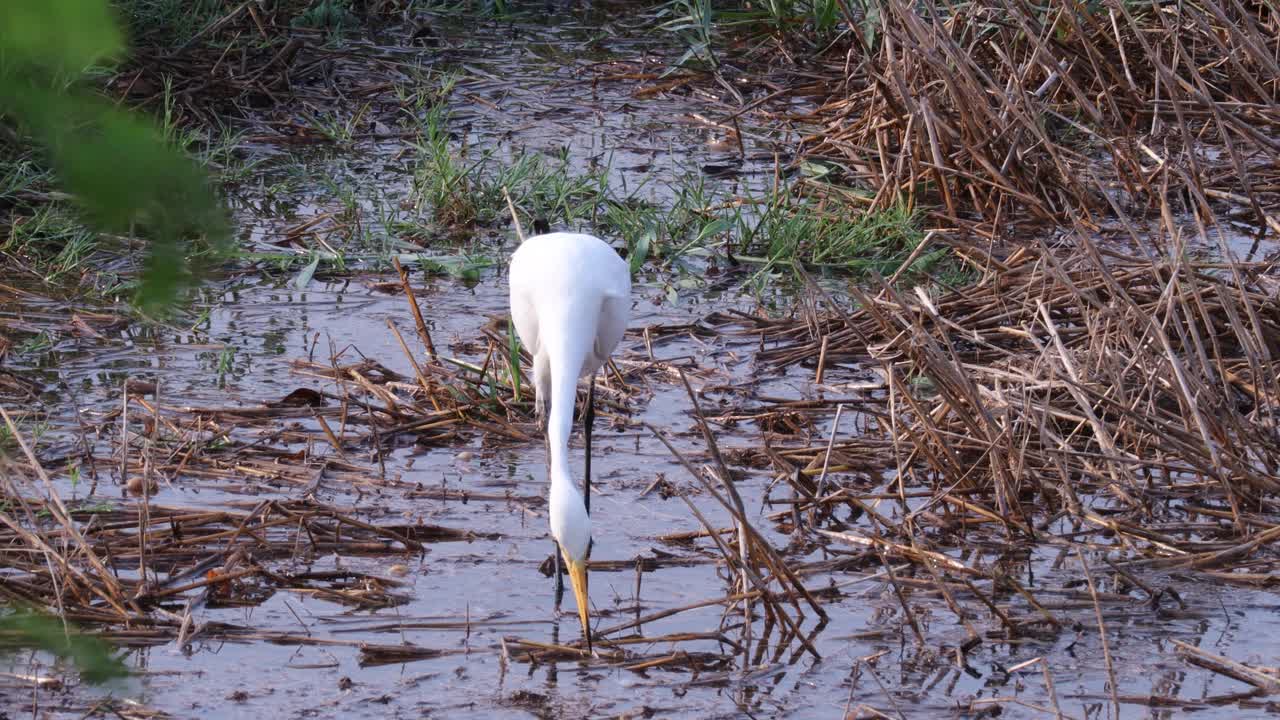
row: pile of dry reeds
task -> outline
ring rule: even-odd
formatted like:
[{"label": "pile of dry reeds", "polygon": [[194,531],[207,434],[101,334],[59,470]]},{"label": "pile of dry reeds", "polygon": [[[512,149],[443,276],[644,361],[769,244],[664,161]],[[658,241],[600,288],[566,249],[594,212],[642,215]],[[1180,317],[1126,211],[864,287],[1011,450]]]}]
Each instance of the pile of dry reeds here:
[{"label": "pile of dry reeds", "polygon": [[[984,527],[1012,536],[1035,537],[1062,519],[1121,537],[1128,550],[1158,562],[1206,568],[1246,565],[1251,549],[1280,535],[1280,305],[1275,301],[1279,282],[1261,266],[1123,257],[1101,251],[1081,236],[1074,251],[1034,245],[1017,251],[976,284],[933,300],[921,289],[906,294],[886,285],[875,296],[857,291],[859,310],[801,322],[759,321],[754,329],[781,343],[761,356],[777,364],[850,362],[883,373],[884,383],[868,393],[864,407],[872,410],[864,436],[809,447],[810,467],[833,466],[844,457],[888,457],[888,492],[901,498],[903,513],[948,534]],[[908,489],[927,488],[931,509],[921,512]]]},{"label": "pile of dry reeds", "polygon": [[[361,607],[372,608],[401,604],[408,598],[394,591],[400,581],[352,571],[294,572],[288,566],[331,553],[408,555],[423,552],[423,542],[472,538],[468,532],[423,524],[376,525],[357,518],[353,512],[309,501],[261,501],[248,510],[171,507],[142,501],[129,505],[70,506],[61,499],[49,476],[7,414],[1,411],[25,461],[0,456],[0,598],[4,603],[46,609],[70,620],[128,628],[126,639],[132,643],[164,642],[177,636],[187,643],[199,629],[191,624],[191,603],[258,604],[280,589]],[[183,615],[168,611],[166,605],[180,599],[189,600]],[[223,627],[218,632],[248,631]]]},{"label": "pile of dry reeds", "polygon": [[1244,0],[1198,0],[1178,3],[1082,2],[1055,0],[1040,5],[1013,0],[939,4],[881,0],[865,18],[849,18],[865,31],[850,33],[851,44],[829,67],[844,80],[814,116],[823,126],[803,143],[807,154],[838,161],[884,205],[905,200],[944,207],[951,218],[977,218],[994,224],[1025,211],[1054,222],[1120,205],[1131,215],[1156,210],[1166,192],[1177,191],[1190,208],[1225,203],[1261,227],[1280,231],[1275,209],[1280,193],[1280,16],[1275,3]]}]

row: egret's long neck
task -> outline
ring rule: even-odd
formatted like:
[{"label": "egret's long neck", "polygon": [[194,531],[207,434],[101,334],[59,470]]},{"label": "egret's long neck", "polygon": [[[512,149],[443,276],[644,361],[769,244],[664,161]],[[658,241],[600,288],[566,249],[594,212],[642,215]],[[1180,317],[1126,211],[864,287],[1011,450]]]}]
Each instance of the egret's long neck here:
[{"label": "egret's long neck", "polygon": [[576,493],[569,462],[569,439],[571,435],[578,377],[595,336],[594,321],[587,328],[580,320],[574,323],[575,318],[568,316],[549,323],[547,348],[551,381],[551,400],[547,428],[553,490],[558,483],[567,483]]},{"label": "egret's long neck", "polygon": [[550,506],[558,511],[566,511],[576,506],[581,506],[585,513],[585,505],[582,498],[582,494],[573,478],[569,464],[566,457],[567,453],[562,454],[557,459],[553,452],[552,464],[550,470]]},{"label": "egret's long neck", "polygon": [[589,324],[576,320],[572,314],[567,313],[559,317],[552,316],[545,325],[550,376],[551,400],[547,426],[550,473],[550,521],[553,535],[568,558],[585,560],[590,548],[591,526],[582,495],[574,481],[570,466],[569,439],[571,434],[578,376],[595,336],[594,320]]}]

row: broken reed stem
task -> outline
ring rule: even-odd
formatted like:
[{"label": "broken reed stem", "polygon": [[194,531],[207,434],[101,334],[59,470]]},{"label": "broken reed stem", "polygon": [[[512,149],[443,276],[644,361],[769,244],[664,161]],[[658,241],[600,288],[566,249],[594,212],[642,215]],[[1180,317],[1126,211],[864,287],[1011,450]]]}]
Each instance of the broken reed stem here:
[{"label": "broken reed stem", "polygon": [[822,384],[826,362],[826,358],[830,335],[824,334],[822,338],[817,364],[817,368],[815,374],[815,384]]},{"label": "broken reed stem", "polygon": [[340,440],[335,434],[322,414],[315,413],[313,416],[321,428],[333,449],[344,462],[348,460]]},{"label": "broken reed stem", "polygon": [[[717,444],[703,415],[695,394],[683,370],[679,370],[679,375],[690,399],[701,430],[717,466],[716,473],[736,509],[735,520],[738,524],[738,541],[741,566],[745,569],[752,566],[751,547],[747,534],[745,506],[734,484],[728,469],[720,456]],[[753,619],[750,598],[743,600],[744,610],[744,625],[743,634],[744,658],[748,656],[751,639],[751,629],[753,625]],[[739,591],[745,593],[750,589],[745,570],[740,575]],[[707,530],[714,529],[708,524]]]},{"label": "broken reed stem", "polygon": [[120,451],[121,456],[120,463],[120,470],[119,485],[126,485],[128,481],[128,465],[129,435],[128,422],[129,394],[126,387],[125,391],[122,395],[121,406],[121,437],[122,439]]},{"label": "broken reed stem", "polygon": [[[385,319],[388,329],[392,332],[406,357],[409,361],[415,372],[415,376],[424,392],[426,392],[434,405],[435,401],[435,394],[431,385],[427,380],[422,369],[399,331],[395,326],[391,318],[389,317]],[[435,409],[439,411],[439,406],[435,404]]]},{"label": "broken reed stem", "polygon": [[[33,471],[40,480],[48,496],[50,512],[93,567],[106,590],[100,589],[98,584],[91,581],[78,571],[73,571],[84,580],[86,587],[97,594],[123,617],[128,617],[121,589],[113,573],[109,572],[75,524],[47,474],[16,425],[4,408],[0,405],[0,415],[11,435],[18,444]],[[37,542],[44,550],[61,560],[61,556],[41,540]],[[62,565],[70,571],[71,566],[62,559]],[[24,533],[31,539],[36,540],[34,535]],[[17,526],[10,526],[17,531]]]},{"label": "broken reed stem", "polygon": [[503,185],[502,192],[510,213],[519,242],[522,244],[526,238],[516,209],[507,188]]},{"label": "broken reed stem", "polygon": [[[741,532],[753,540],[766,566],[779,578],[786,577],[787,583],[778,582],[781,586],[788,584],[805,599],[813,610],[823,619],[827,618],[825,611],[787,566],[770,543],[763,538],[747,520],[745,506],[734,484],[728,468],[721,455],[713,434],[688,379],[683,370],[678,368],[678,373],[689,397],[708,449],[718,468],[717,474],[733,502],[729,503],[699,474],[694,474],[715,499],[719,502],[734,516]],[[674,449],[662,435],[658,437],[675,454]],[[791,600],[799,612],[799,607],[792,595]],[[653,426],[648,426],[653,433],[657,434]],[[708,530],[714,529],[709,525]],[[686,464],[687,469],[692,466]]]},{"label": "broken reed stem", "polygon": [[1280,679],[1271,674],[1256,669],[1179,640],[1173,639],[1171,641],[1181,656],[1190,663],[1206,668],[1216,673],[1230,677],[1269,693],[1280,693]]},{"label": "broken reed stem", "polygon": [[1046,690],[1050,698],[1055,717],[1060,720],[1064,717],[1060,707],[1055,685],[1047,661],[1042,657],[1039,661]]},{"label": "broken reed stem", "polygon": [[402,267],[398,257],[393,255],[392,260],[395,269],[399,277],[403,292],[411,310],[420,339],[423,343],[428,355],[433,361],[437,360],[437,354],[428,329],[420,310],[418,302],[409,282],[408,273]]},{"label": "broken reed stem", "polygon": [[1093,576],[1083,548],[1076,547],[1076,552],[1082,566],[1092,599],[1109,683],[1111,697],[1116,718],[1121,717],[1121,704],[1119,698],[1117,681],[1105,624]]},{"label": "broken reed stem", "polygon": [[918,648],[923,649],[927,644],[921,629],[892,568],[882,550],[878,555],[887,575],[887,580],[891,586],[915,638]]},{"label": "broken reed stem", "polygon": [[[815,496],[822,497],[827,493],[825,491],[831,456],[845,404],[841,403],[837,405],[835,417],[833,421],[831,431],[824,456],[822,469],[816,487]],[[824,339],[823,345],[825,349],[826,344]]]},{"label": "broken reed stem", "polygon": [[[797,622],[786,612],[777,607],[772,594],[768,592],[766,584],[750,565],[741,565],[738,555],[732,552],[709,522],[682,492],[680,496],[706,529],[725,557],[727,564],[731,567],[737,566],[761,593],[761,599],[774,604],[777,616],[790,628],[798,641],[817,659],[821,657],[810,641],[800,633]],[[761,550],[761,556],[776,561],[781,559],[770,556],[774,552],[730,502],[723,498],[711,483],[652,425],[644,423],[651,433],[663,443],[677,460],[722,507],[733,516],[741,529],[745,529],[748,540]],[[811,594],[789,572],[785,575],[795,590],[816,603]],[[774,578],[782,585],[782,577],[775,567]]]}]

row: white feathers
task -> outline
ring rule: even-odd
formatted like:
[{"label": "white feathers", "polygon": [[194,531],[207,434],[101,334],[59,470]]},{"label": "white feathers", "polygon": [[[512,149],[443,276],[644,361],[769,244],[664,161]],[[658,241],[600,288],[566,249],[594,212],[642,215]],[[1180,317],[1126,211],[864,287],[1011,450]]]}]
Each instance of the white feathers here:
[{"label": "white feathers", "polygon": [[584,562],[591,538],[590,520],[569,466],[568,449],[578,379],[599,370],[624,334],[629,314],[631,282],[628,265],[609,245],[595,236],[572,233],[553,233],[528,238],[512,256],[510,268],[510,297],[512,317],[520,339],[533,357],[534,380],[539,412],[546,411],[550,474],[550,520],[552,533],[568,557]]}]

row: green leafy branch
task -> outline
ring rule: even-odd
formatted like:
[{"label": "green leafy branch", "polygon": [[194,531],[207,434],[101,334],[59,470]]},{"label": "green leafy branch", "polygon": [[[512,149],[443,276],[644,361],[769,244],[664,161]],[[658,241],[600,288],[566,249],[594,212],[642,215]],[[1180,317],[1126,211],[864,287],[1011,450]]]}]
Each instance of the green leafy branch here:
[{"label": "green leafy branch", "polygon": [[79,82],[89,69],[119,60],[125,54],[123,36],[106,0],[6,0],[0,3],[0,120],[7,115],[41,145],[65,190],[72,195],[90,223],[103,232],[136,234],[148,239],[148,248],[139,285],[138,302],[151,310],[170,305],[195,278],[196,267],[188,249],[197,238],[216,250],[225,246],[231,235],[227,214],[200,167],[166,143],[154,125],[136,114],[116,107]]}]

